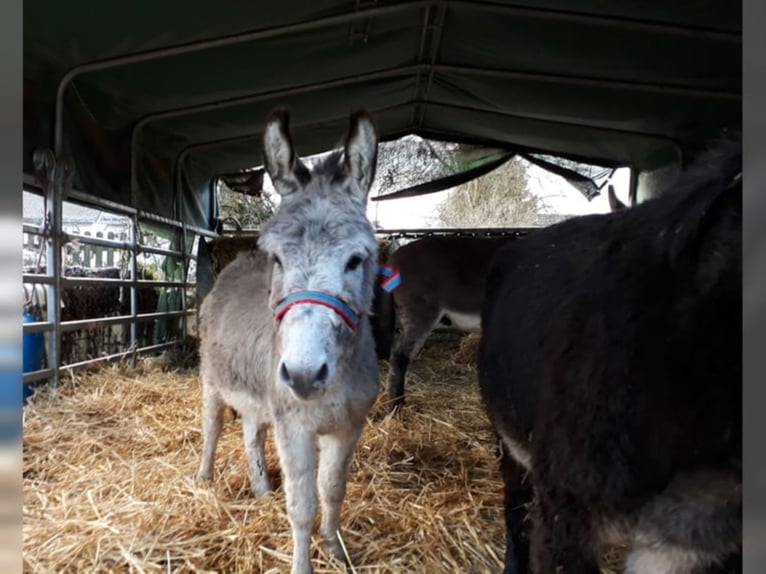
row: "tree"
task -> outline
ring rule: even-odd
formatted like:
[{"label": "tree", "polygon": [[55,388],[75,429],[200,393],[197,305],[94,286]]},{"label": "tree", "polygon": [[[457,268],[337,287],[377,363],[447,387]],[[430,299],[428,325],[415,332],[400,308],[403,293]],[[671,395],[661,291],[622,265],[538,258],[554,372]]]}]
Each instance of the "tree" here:
[{"label": "tree", "polygon": [[258,196],[248,195],[231,189],[220,179],[217,187],[220,213],[222,218],[227,217],[235,217],[243,229],[257,228],[275,212],[276,206],[266,192]]},{"label": "tree", "polygon": [[520,158],[515,157],[491,172],[455,188],[438,208],[438,216],[443,225],[450,227],[514,227],[548,225],[549,216],[539,213],[543,207],[543,201],[528,189],[529,181],[525,164]]},{"label": "tree", "polygon": [[409,135],[394,141],[381,143],[378,147],[378,159],[375,181],[370,195],[385,194],[439,178],[459,170],[459,156],[473,147],[457,143],[427,140],[415,135]]}]

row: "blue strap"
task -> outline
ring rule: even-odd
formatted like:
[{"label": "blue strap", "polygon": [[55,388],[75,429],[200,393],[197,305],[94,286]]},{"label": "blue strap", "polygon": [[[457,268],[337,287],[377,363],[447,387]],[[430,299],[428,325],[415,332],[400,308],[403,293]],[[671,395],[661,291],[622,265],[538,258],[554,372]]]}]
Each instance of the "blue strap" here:
[{"label": "blue strap", "polygon": [[397,288],[400,285],[401,281],[399,270],[393,266],[389,265],[376,265],[375,269],[376,273],[389,278],[382,282],[381,286],[386,292],[390,292]]}]

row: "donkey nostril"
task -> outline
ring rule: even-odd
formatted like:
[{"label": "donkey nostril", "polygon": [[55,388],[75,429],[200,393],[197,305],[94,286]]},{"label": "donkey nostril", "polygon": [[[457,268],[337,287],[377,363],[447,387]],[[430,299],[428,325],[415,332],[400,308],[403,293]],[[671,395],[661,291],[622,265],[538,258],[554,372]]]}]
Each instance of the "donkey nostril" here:
[{"label": "donkey nostril", "polygon": [[328,375],[328,368],[327,363],[324,363],[320,369],[317,375],[317,379],[316,380],[321,383],[325,381]]},{"label": "donkey nostril", "polygon": [[285,363],[283,362],[280,367],[279,373],[282,381],[283,382],[287,384],[292,385],[292,380],[290,377],[290,375]]}]

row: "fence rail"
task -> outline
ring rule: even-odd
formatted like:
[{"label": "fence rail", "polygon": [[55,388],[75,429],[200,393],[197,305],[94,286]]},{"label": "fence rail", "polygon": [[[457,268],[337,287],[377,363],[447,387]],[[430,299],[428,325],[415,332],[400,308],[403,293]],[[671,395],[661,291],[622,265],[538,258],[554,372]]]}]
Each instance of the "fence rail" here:
[{"label": "fence rail", "polygon": [[[196,282],[189,276],[187,267],[196,260],[196,255],[185,251],[198,237],[217,235],[170,219],[148,214],[69,189],[68,198],[93,209],[123,217],[125,228],[90,232],[79,228],[64,230],[63,221],[58,234],[34,224],[24,223],[25,271],[22,276],[26,296],[33,302],[40,302],[41,320],[23,324],[23,334],[45,334],[50,363],[35,371],[24,373],[23,382],[36,382],[48,379],[55,385],[62,371],[113,359],[160,351],[183,343],[186,339],[189,321],[196,317],[196,310],[190,309],[186,291],[195,288]],[[147,244],[146,223],[166,228],[181,248],[171,248],[172,244]],[[169,258],[177,261],[180,268],[173,271],[174,275],[144,275],[147,258],[159,269],[172,270],[161,263]],[[48,269],[52,240],[62,247],[61,268]],[[55,308],[48,304],[53,292],[64,303],[63,316],[56,320]],[[116,296],[109,289],[120,288],[120,295]],[[55,202],[49,200],[48,207],[53,210]],[[74,308],[66,306],[74,299]],[[110,225],[116,218],[107,218]],[[93,308],[88,307],[93,296]],[[93,309],[95,317],[88,317]]]}]

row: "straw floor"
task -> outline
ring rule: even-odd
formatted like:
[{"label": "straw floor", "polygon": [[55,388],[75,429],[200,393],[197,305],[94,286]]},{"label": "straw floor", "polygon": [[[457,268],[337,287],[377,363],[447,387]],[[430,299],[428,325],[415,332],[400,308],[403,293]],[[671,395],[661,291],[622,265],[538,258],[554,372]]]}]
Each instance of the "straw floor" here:
[{"label": "straw floor", "polygon": [[[239,418],[226,420],[218,450],[215,481],[206,486],[194,483],[201,448],[199,384],[196,369],[170,371],[155,362],[132,369],[120,364],[64,380],[55,394],[43,388],[24,410],[24,572],[289,572],[291,541],[276,455],[269,436],[266,447],[270,474],[277,491],[271,498],[253,499],[249,491]],[[439,573],[501,571],[504,546],[502,495],[494,441],[477,392],[474,358],[477,340],[435,332],[410,371],[407,388],[408,404],[397,418],[386,414],[384,389],[365,429],[353,464],[342,519],[342,538],[354,572]],[[312,562],[317,573],[346,571],[340,565],[327,560],[315,536]],[[383,379],[387,366],[381,362]]]}]

